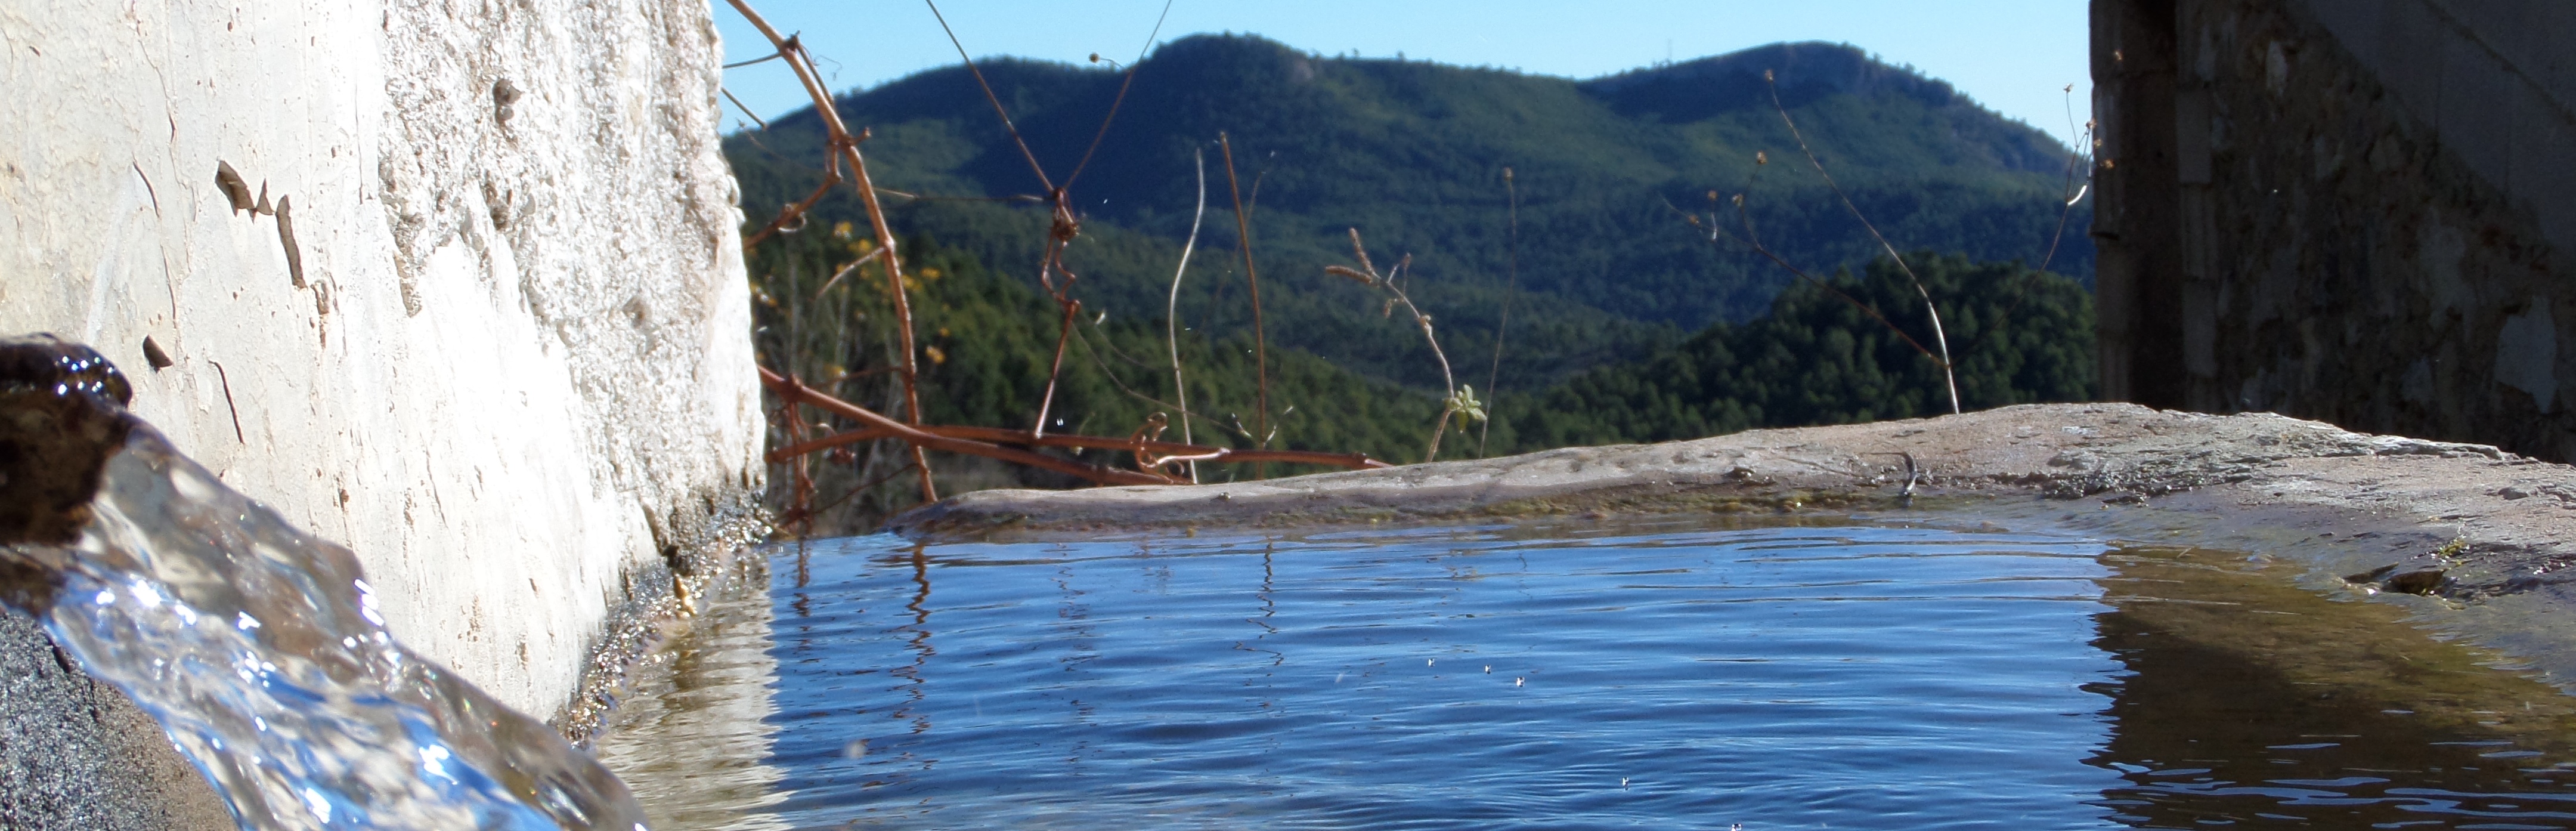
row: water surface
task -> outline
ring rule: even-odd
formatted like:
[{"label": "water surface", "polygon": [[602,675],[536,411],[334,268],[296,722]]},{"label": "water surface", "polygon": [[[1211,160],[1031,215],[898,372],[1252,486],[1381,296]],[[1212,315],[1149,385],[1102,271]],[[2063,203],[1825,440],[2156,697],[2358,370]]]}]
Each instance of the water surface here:
[{"label": "water surface", "polygon": [[2480,828],[2576,826],[2576,796],[2560,783],[2571,712],[2554,690],[2481,664],[2491,658],[2425,637],[2380,604],[2341,602],[2296,588],[2266,559],[2231,553],[2122,549],[2069,533],[1896,524],[1750,529],[1667,523],[1610,529],[1485,527],[1273,537],[1211,535],[1048,544],[919,545],[884,536],[774,548],[769,702],[729,729],[619,729],[600,748],[653,812],[686,810],[689,777],[620,765],[642,747],[666,758],[713,740],[758,749],[769,802],[724,816],[725,827],[860,828],[2032,828],[2278,826]]}]

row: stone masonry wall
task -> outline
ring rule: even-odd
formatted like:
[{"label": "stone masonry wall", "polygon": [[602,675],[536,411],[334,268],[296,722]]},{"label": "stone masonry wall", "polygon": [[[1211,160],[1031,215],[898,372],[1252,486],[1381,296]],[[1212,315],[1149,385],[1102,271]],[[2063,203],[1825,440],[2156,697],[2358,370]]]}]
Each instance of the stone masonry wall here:
[{"label": "stone masonry wall", "polygon": [[2103,200],[2121,208],[2097,212],[2096,235],[2121,273],[2103,278],[2107,393],[2130,401],[2209,412],[2276,411],[2364,430],[2487,443],[2548,459],[2576,459],[2576,397],[2563,397],[2576,351],[2558,347],[2576,328],[2576,168],[2576,66],[2564,46],[2576,40],[2576,5],[2544,2],[2451,3],[2446,0],[2110,0],[2095,3],[2097,110],[2104,112]]}]

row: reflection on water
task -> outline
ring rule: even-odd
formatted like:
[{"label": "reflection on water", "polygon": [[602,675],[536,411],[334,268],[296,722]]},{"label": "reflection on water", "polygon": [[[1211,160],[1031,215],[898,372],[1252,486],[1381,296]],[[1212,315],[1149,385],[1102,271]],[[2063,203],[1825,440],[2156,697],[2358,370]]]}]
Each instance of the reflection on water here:
[{"label": "reflection on water", "polygon": [[2567,698],[2545,684],[2486,668],[2479,652],[2430,639],[2399,621],[2399,611],[2382,604],[2337,602],[2291,587],[2279,567],[2233,554],[2124,550],[2108,557],[2115,610],[2100,615],[2098,647],[2117,656],[2130,672],[2099,689],[2111,696],[2112,737],[2093,761],[2120,770],[2128,782],[2104,792],[2104,803],[2142,827],[2190,828],[2216,825],[2355,828],[2576,828],[2576,712]]},{"label": "reflection on water", "polygon": [[714,624],[726,671],[627,706],[637,714],[601,750],[660,817],[669,805],[705,808],[671,827],[808,828],[1727,828],[2194,828],[2277,825],[2322,828],[2576,828],[2576,708],[2550,687],[2481,664],[2488,656],[2426,637],[2391,607],[2297,590],[2279,565],[2243,554],[2115,548],[2067,535],[1876,526],[1721,529],[1670,523],[1610,531],[1496,527],[1297,537],[920,546],[884,536],[814,544],[774,587],[775,626]]},{"label": "reflection on water", "polygon": [[765,721],[775,710],[771,687],[777,680],[777,660],[770,655],[773,616],[765,593],[751,592],[747,596],[714,598],[686,631],[678,633],[630,672],[630,692],[606,720],[592,747],[601,762],[627,779],[657,829],[767,831],[791,827],[767,810],[787,797],[775,787],[785,772],[764,763],[777,729]]}]

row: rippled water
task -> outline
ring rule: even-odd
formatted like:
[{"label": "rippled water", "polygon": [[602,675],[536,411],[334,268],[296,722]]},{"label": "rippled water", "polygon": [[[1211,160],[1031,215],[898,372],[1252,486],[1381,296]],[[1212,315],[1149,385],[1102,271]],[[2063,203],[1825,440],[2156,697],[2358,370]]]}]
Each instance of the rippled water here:
[{"label": "rippled water", "polygon": [[[657,816],[705,807],[704,784],[675,764],[632,768],[618,759],[703,759],[705,770],[758,771],[764,792],[698,818],[702,827],[805,828],[2032,828],[2257,826],[2483,828],[2576,826],[2576,713],[2554,689],[2480,664],[2488,657],[2425,637],[2385,604],[2342,602],[2296,587],[2267,559],[2219,552],[2120,549],[2070,534],[1891,525],[1734,529],[1672,523],[1615,528],[1455,528],[1266,539],[1248,536],[922,546],[877,536],[775,549],[765,639],[720,622],[676,644],[678,661],[722,671],[683,673],[644,694],[659,710],[602,738],[600,749]],[[677,690],[725,690],[729,718],[677,719],[697,710]]]}]

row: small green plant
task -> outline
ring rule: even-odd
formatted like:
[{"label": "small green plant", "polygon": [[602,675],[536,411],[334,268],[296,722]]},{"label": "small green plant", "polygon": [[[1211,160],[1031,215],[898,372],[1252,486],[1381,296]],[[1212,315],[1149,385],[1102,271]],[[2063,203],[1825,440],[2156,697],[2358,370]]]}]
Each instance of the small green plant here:
[{"label": "small green plant", "polygon": [[1488,419],[1483,404],[1474,398],[1472,387],[1464,387],[1456,383],[1448,360],[1438,340],[1431,316],[1422,312],[1397,282],[1409,264],[1412,256],[1406,255],[1384,274],[1379,273],[1365,249],[1360,232],[1354,227],[1349,232],[1358,268],[1336,265],[1325,267],[1327,273],[1347,278],[1388,295],[1381,312],[1382,317],[1390,316],[1396,305],[1402,305],[1423,334],[1441,370],[1444,382],[1443,410],[1431,436],[1424,458],[1425,462],[1435,461],[1443,437],[1453,417],[1459,421],[1459,428],[1463,433],[1469,422],[1482,423]]}]

